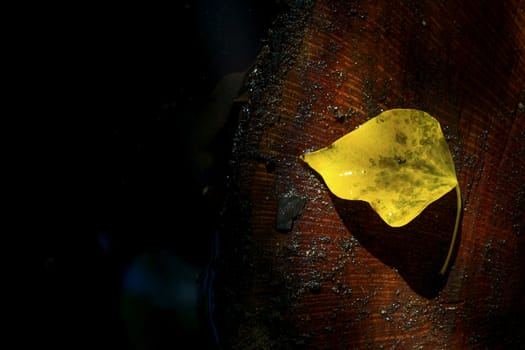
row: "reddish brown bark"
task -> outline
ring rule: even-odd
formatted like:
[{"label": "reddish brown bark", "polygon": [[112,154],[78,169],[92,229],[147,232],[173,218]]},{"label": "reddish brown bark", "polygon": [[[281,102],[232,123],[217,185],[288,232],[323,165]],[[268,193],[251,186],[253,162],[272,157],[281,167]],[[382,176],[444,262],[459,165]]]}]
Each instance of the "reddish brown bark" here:
[{"label": "reddish brown bark", "polygon": [[[234,143],[230,192],[225,206],[221,231],[222,251],[217,289],[217,325],[223,347],[237,349],[285,349],[290,348],[335,349],[372,348],[503,348],[524,346],[525,290],[525,4],[519,1],[320,1],[291,5],[277,19],[249,79],[250,97],[241,114]],[[464,210],[452,266],[444,278],[437,275],[450,243],[456,206],[454,190],[432,205],[409,225],[395,229],[388,227],[366,203],[338,199],[330,193],[319,176],[298,159],[301,153],[325,146],[383,110],[394,108],[420,108],[440,120],[452,152],[463,196]],[[290,211],[279,214],[279,205],[295,199],[305,200]],[[291,229],[276,230],[276,220],[293,219]]]}]

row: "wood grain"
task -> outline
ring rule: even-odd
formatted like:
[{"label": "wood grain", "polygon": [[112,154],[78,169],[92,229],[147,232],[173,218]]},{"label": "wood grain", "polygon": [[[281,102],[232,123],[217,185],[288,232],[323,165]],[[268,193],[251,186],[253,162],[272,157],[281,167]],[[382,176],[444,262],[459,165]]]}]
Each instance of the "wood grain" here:
[{"label": "wood grain", "polygon": [[[521,1],[318,1],[289,4],[278,16],[249,78],[250,98],[241,111],[231,159],[230,191],[224,206],[221,231],[222,251],[216,295],[216,320],[223,347],[235,349],[316,349],[409,348],[438,349],[523,347],[525,322],[525,4]],[[455,195],[453,191],[426,209],[416,220],[404,227],[393,229],[384,224],[365,202],[339,200],[330,193],[320,177],[298,158],[302,153],[324,147],[382,111],[391,108],[419,108],[439,119],[452,152],[462,192],[464,208],[457,245],[450,271],[442,278],[437,273],[446,255],[455,219]],[[276,229],[279,201],[287,195],[307,200],[287,233]]]}]

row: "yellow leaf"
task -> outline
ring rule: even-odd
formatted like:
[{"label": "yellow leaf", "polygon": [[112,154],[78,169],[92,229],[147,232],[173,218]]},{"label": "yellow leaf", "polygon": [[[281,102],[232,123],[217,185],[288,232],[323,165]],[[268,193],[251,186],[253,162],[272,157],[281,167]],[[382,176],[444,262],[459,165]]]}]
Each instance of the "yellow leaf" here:
[{"label": "yellow leaf", "polygon": [[338,197],[349,200],[360,200],[368,202],[371,206],[389,226],[398,227],[406,225],[421,213],[428,205],[437,200],[454,188],[458,191],[458,215],[453,236],[454,240],[457,229],[461,204],[459,186],[452,157],[438,121],[426,112],[414,109],[390,109],[364,123],[357,129],[343,136],[327,147],[300,156],[308,165],[320,174],[331,192]]}]

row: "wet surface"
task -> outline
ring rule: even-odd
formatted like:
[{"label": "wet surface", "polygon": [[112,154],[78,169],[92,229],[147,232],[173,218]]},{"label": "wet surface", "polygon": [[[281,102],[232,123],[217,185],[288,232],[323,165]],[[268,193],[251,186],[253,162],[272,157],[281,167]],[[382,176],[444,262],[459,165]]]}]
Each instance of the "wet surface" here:
[{"label": "wet surface", "polygon": [[[408,1],[379,3],[318,1],[303,9],[306,16],[297,16],[293,10],[276,24],[269,45],[262,53],[250,81],[253,97],[241,117],[241,130],[235,140],[233,190],[227,209],[226,254],[223,282],[226,287],[223,335],[233,348],[362,348],[451,347],[469,344],[495,345],[503,338],[503,346],[521,343],[519,311],[510,311],[511,305],[523,310],[523,245],[513,229],[522,205],[513,210],[509,203],[521,203],[521,183],[514,174],[523,174],[522,162],[513,154],[523,154],[523,145],[515,142],[524,122],[514,112],[523,97],[522,86],[504,78],[500,81],[509,88],[492,88],[500,75],[510,70],[522,72],[510,47],[523,51],[523,43],[515,42],[516,24],[524,19],[520,9],[476,5],[462,2],[418,3]],[[397,107],[422,109],[439,118],[458,173],[465,205],[459,238],[449,275],[441,277],[437,274],[446,256],[456,217],[456,194],[452,191],[428,207],[414,223],[400,229],[388,228],[366,204],[346,202],[333,197],[323,183],[298,157],[302,154],[323,147],[384,110]],[[281,195],[290,191],[303,194],[308,201],[286,235],[275,231],[275,214]],[[494,239],[501,236],[506,243],[495,250]],[[502,55],[493,51],[478,59],[488,48],[502,48]],[[493,66],[486,64],[489,59],[500,60]],[[489,33],[489,26],[503,30]],[[402,166],[405,157],[395,161]],[[518,189],[517,194],[503,187]],[[478,19],[485,25],[480,31]],[[296,9],[306,4],[298,1]]]},{"label": "wet surface", "polygon": [[280,197],[278,206],[277,210],[276,223],[276,230],[283,232],[288,232],[292,229],[293,221],[301,214],[304,207],[306,203],[306,199],[296,195],[292,194],[287,194]]},{"label": "wet surface", "polygon": [[[522,345],[524,272],[523,103],[522,44],[518,37],[524,10],[487,2],[478,7],[460,2],[331,2],[292,1],[262,41],[274,9],[266,3],[200,1],[179,3],[173,8],[85,8],[54,21],[45,15],[30,32],[24,63],[31,80],[19,79],[32,90],[24,99],[35,106],[35,123],[22,122],[20,148],[24,149],[21,203],[23,245],[15,251],[24,258],[29,243],[35,247],[36,273],[20,277],[27,282],[29,313],[20,312],[26,334],[38,334],[41,345],[69,349],[81,344],[89,348],[174,348],[188,341],[194,347],[214,345],[215,337],[234,348],[329,348],[335,342],[342,347],[426,347],[451,341],[471,346]],[[447,251],[455,215],[455,195],[445,196],[406,231],[388,229],[369,207],[334,199],[308,167],[298,161],[300,154],[327,144],[386,109],[400,106],[420,108],[440,117],[464,193],[464,218],[452,270],[446,281],[434,277]],[[241,93],[229,110],[214,93],[221,81],[235,91],[244,72],[250,101]],[[279,199],[288,192],[307,197],[304,207],[292,204],[292,211],[276,217]],[[207,101],[215,103],[222,112],[207,119],[195,119],[206,110]],[[284,233],[276,231],[276,218],[292,220],[291,230]],[[220,230],[216,231],[217,213],[226,214]],[[213,125],[215,130],[198,133],[199,127]],[[165,291],[178,291],[172,300]],[[218,234],[222,245],[213,244]]]}]

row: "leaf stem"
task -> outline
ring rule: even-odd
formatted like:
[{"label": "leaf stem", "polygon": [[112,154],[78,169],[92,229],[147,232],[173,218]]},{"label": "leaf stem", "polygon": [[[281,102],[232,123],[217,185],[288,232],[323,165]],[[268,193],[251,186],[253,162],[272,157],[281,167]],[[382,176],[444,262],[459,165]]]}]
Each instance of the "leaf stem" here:
[{"label": "leaf stem", "polygon": [[456,220],[452,237],[450,245],[447,256],[443,265],[439,273],[442,275],[444,275],[448,268],[452,255],[454,248],[460,220],[462,207],[461,194],[459,185],[459,181],[456,186],[457,202],[457,213]]}]

